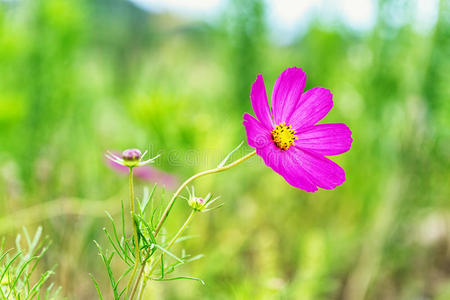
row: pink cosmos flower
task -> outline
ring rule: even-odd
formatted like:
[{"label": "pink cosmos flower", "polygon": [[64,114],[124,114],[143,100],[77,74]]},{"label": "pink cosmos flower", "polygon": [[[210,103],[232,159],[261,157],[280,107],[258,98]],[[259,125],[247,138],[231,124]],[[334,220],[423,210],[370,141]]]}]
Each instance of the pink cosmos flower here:
[{"label": "pink cosmos flower", "polygon": [[[154,167],[147,165],[143,165],[134,167],[134,173],[135,177],[147,181],[156,183],[159,185],[164,186],[168,189],[173,190],[178,186],[178,178],[171,174],[162,171]],[[128,174],[129,170],[129,167],[123,165],[114,160],[107,158],[106,162],[111,168],[119,173]],[[141,156],[140,152],[139,153],[134,149],[123,151],[122,157],[130,159],[132,158],[139,159]],[[116,153],[110,153],[118,157],[119,155]]]},{"label": "pink cosmos flower", "polygon": [[316,87],[303,93],[306,80],[306,75],[301,68],[292,67],[285,70],[277,79],[273,89],[271,105],[273,109],[269,108],[263,77],[260,73],[252,86],[250,97],[253,109],[257,119],[245,112],[243,124],[246,130],[248,144],[255,149],[257,154],[264,160],[265,164],[281,175],[291,185],[309,192],[316,192],[318,187],[331,190],[345,181],[345,172],[341,167],[326,157],[340,154],[349,150],[352,144],[351,131],[344,123],[315,124],[326,116],[333,106],[332,95],[329,90],[321,87]]}]

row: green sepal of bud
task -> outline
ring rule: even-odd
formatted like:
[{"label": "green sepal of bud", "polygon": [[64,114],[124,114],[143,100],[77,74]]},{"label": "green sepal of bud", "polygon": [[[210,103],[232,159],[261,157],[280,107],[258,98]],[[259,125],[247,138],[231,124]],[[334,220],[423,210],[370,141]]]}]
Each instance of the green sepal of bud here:
[{"label": "green sepal of bud", "polygon": [[199,211],[200,212],[204,210],[206,202],[206,200],[200,197],[191,196],[193,197],[189,197],[188,202],[189,206],[191,206],[195,211]]}]

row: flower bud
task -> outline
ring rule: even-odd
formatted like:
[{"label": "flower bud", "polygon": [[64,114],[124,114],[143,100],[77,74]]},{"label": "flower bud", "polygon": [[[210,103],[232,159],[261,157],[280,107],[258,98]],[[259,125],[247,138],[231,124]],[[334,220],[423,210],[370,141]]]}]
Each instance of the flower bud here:
[{"label": "flower bud", "polygon": [[131,168],[143,166],[148,165],[154,162],[154,161],[159,155],[156,156],[152,158],[145,160],[143,160],[143,158],[147,152],[146,150],[143,154],[137,149],[128,149],[122,152],[122,156],[120,157],[113,153],[108,151],[105,155],[107,159],[117,164]]},{"label": "flower bud", "polygon": [[137,149],[128,149],[122,152],[122,159],[127,162],[136,162],[140,160],[142,153]]},{"label": "flower bud", "polygon": [[194,210],[198,211],[202,211],[205,207],[206,202],[204,198],[192,196],[190,198],[189,196],[188,202],[189,206],[191,206]]}]

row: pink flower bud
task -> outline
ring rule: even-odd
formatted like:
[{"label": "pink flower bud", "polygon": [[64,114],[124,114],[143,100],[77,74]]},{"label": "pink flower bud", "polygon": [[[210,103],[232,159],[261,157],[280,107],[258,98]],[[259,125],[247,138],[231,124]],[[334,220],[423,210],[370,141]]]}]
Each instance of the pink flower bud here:
[{"label": "pink flower bud", "polygon": [[125,161],[127,161],[131,162],[140,160],[142,153],[137,149],[128,149],[124,151],[123,151],[122,155],[122,159]]}]

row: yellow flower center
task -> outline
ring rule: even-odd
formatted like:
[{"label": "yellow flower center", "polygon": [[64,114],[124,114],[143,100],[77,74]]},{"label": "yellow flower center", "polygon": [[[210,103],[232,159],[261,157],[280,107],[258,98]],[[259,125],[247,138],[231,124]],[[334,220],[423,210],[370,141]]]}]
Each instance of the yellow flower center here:
[{"label": "yellow flower center", "polygon": [[281,123],[275,127],[272,131],[272,139],[276,145],[276,146],[282,150],[286,150],[293,145],[294,145],[294,142],[297,138],[295,130],[292,129],[291,125],[287,126],[286,127],[285,123]]}]

